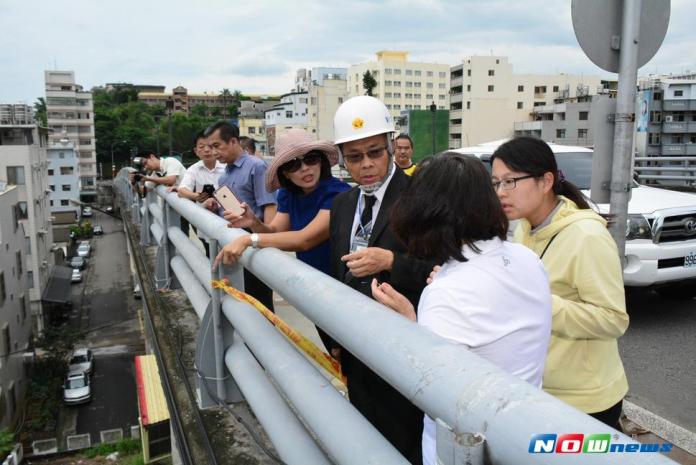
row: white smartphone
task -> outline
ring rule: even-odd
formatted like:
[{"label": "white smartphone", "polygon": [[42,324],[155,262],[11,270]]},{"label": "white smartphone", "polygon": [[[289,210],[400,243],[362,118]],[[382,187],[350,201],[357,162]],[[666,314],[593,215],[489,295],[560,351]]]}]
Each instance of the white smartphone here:
[{"label": "white smartphone", "polygon": [[213,195],[216,200],[221,206],[225,211],[232,211],[236,215],[242,215],[244,211],[239,201],[233,193],[227,186],[223,185],[218,188],[213,194]]}]

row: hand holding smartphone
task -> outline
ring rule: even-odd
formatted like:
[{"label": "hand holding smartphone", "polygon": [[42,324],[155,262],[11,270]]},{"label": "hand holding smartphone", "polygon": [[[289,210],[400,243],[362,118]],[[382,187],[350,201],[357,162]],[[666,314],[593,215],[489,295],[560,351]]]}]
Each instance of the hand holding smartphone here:
[{"label": "hand holding smartphone", "polygon": [[225,211],[232,211],[235,215],[240,216],[245,212],[241,205],[239,201],[232,192],[227,186],[223,185],[218,188],[213,194],[213,196],[215,199]]}]

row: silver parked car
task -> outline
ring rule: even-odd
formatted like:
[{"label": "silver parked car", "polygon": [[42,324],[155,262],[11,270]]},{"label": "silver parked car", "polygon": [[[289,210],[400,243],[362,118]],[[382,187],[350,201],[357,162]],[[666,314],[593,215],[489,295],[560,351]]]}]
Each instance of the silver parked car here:
[{"label": "silver parked car", "polygon": [[80,256],[74,256],[70,261],[70,266],[75,269],[80,269],[78,270],[84,269],[86,263],[84,258]]},{"label": "silver parked car", "polygon": [[72,405],[90,402],[92,394],[90,380],[88,374],[83,372],[69,372],[64,385],[64,402],[67,404]]},{"label": "silver parked car", "polygon": [[80,270],[76,268],[73,268],[72,272],[71,281],[73,283],[77,283],[82,281],[82,274]]},{"label": "silver parked car", "polygon": [[72,356],[69,362],[69,372],[84,372],[90,375],[93,371],[94,365],[94,361],[93,354],[91,350],[87,348],[79,348],[74,351]]}]

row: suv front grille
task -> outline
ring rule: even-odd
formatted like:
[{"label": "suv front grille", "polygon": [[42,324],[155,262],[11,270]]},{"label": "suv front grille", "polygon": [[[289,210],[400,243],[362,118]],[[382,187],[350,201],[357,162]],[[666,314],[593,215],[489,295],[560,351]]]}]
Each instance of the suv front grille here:
[{"label": "suv front grille", "polygon": [[696,211],[688,213],[665,217],[658,231],[658,243],[665,243],[690,240],[696,240]]}]

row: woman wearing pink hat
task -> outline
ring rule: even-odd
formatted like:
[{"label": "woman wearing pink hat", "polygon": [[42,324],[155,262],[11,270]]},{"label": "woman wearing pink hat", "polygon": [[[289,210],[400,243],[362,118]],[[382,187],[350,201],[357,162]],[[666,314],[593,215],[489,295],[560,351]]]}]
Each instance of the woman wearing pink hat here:
[{"label": "woman wearing pink hat", "polygon": [[332,142],[314,140],[306,130],[292,129],[279,135],[276,141],[276,155],[266,174],[266,188],[270,193],[278,189],[278,212],[268,226],[256,217],[251,209],[245,208],[242,216],[236,216],[231,212],[225,212],[224,217],[230,222],[229,227],[250,229],[253,233],[238,238],[227,244],[217,256],[215,266],[222,260],[226,264],[236,262],[247,248],[275,247],[284,251],[295,251],[298,259],[329,275],[330,269],[329,252],[329,214],[333,198],[339,193],[349,190],[351,186],[331,176],[331,167],[338,162],[338,150]]}]

